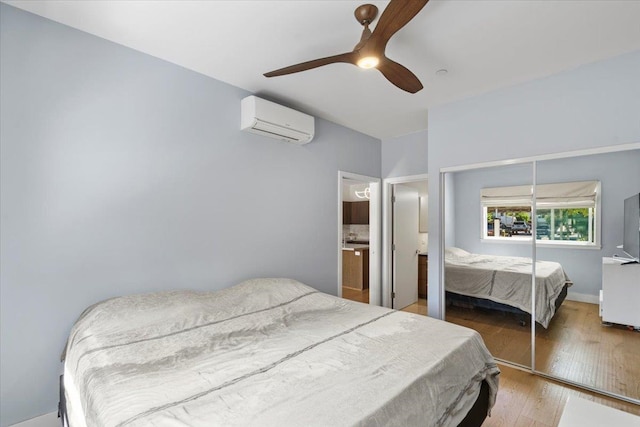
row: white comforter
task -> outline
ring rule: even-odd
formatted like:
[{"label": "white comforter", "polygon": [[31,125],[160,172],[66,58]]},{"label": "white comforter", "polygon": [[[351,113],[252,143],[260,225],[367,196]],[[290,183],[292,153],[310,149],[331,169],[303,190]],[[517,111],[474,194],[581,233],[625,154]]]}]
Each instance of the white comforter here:
[{"label": "white comforter", "polygon": [[476,398],[481,380],[487,380],[495,398],[498,369],[478,334],[472,330],[429,318],[348,301],[318,292],[296,281],[285,279],[256,279],[221,291],[208,293],[181,291],[121,297],[105,301],[87,309],[72,329],[66,350],[65,383],[74,392],[76,403],[72,408],[72,426],[237,426],[455,425],[462,419]]},{"label": "white comforter", "polygon": [[[447,291],[486,299],[516,307],[530,314],[532,305],[531,292],[532,258],[475,254],[467,252],[458,248],[447,248],[445,255],[445,287]],[[560,263],[548,261],[536,261],[536,289],[535,320],[547,329],[556,309],[555,302],[565,284],[572,285]]]}]

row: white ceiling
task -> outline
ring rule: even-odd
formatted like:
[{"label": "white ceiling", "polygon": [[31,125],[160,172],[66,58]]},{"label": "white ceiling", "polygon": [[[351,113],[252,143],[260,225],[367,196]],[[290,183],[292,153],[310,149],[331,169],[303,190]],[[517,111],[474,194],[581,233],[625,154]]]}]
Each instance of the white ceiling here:
[{"label": "white ceiling", "polygon": [[[19,0],[6,3],[177,64],[263,96],[378,138],[387,138],[426,129],[428,108],[552,74],[585,64],[640,49],[640,0],[509,0],[431,0],[415,18],[392,38],[386,55],[413,71],[423,83],[424,89],[416,94],[409,94],[396,88],[375,70],[363,70],[348,64],[335,64],[296,74],[268,79],[262,76],[264,72],[312,59],[350,51],[359,39],[362,28],[353,17],[353,10],[365,1],[330,0],[306,1],[52,1]],[[388,1],[372,1],[382,12]],[[436,70],[448,69],[446,76],[436,75]]]}]

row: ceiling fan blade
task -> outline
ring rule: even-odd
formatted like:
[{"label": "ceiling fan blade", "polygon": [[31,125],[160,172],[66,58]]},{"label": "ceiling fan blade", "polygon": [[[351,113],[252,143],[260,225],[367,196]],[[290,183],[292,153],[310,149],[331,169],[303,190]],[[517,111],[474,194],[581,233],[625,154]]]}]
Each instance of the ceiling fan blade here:
[{"label": "ceiling fan blade", "polygon": [[412,72],[402,65],[391,60],[389,58],[383,57],[380,61],[376,68],[393,84],[399,88],[410,93],[415,93],[421,90],[423,86],[420,81]]},{"label": "ceiling fan blade", "polygon": [[376,26],[370,39],[370,43],[382,51],[390,38],[410,21],[419,13],[429,0],[391,0],[383,12]]},{"label": "ceiling fan blade", "polygon": [[271,77],[278,76],[300,72],[330,64],[342,62],[347,63],[356,64],[357,56],[353,51],[341,54],[332,56],[313,60],[282,68],[264,74],[265,77]]}]

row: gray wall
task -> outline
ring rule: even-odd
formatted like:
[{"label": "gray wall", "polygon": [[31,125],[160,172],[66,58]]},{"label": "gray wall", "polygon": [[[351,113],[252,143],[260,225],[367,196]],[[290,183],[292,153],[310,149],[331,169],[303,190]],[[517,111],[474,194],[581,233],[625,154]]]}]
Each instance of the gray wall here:
[{"label": "gray wall", "polygon": [[[481,188],[531,184],[533,179],[532,164],[526,163],[448,173],[447,175],[454,184],[454,190],[450,192],[445,186],[445,204],[453,204],[454,211],[446,216],[446,221],[452,221],[452,224],[445,222],[445,241],[449,244],[466,250],[470,252],[495,255],[506,255],[532,257],[531,243],[502,243],[494,241],[489,242],[481,240],[481,231],[482,223],[480,199],[480,192]],[[454,240],[449,236],[451,227],[455,230]],[[450,202],[451,197],[454,201]]]},{"label": "gray wall", "polygon": [[[622,254],[615,246],[621,244],[623,235],[623,203],[624,199],[640,191],[640,149],[629,152],[619,152],[537,162],[537,180],[539,184],[576,181],[597,180],[601,182],[601,242],[602,246],[600,250],[580,248],[558,248],[537,246],[537,259],[559,261],[574,283],[570,290],[571,294],[584,294],[596,297],[601,287],[602,267],[601,258],[615,253]],[[455,211],[456,238],[455,245],[472,252],[501,255],[531,256],[531,243],[518,244],[481,241],[480,236],[481,223],[480,210],[480,189],[487,187],[530,184],[532,180],[532,164],[523,164],[461,172],[455,172],[455,205],[461,207]]]},{"label": "gray wall", "polygon": [[[571,151],[640,142],[640,50],[564,72],[545,78],[431,109],[429,113],[429,154],[428,158],[430,207],[429,218],[438,218],[440,196],[437,175],[441,168],[453,166]],[[441,223],[432,219],[429,231],[429,283],[438,283],[439,267],[438,243],[441,236]],[[440,288],[429,287],[429,314],[435,317],[442,317]]]},{"label": "gray wall", "polygon": [[381,163],[380,141],[323,120],[316,120],[317,136],[313,143],[300,147],[239,131],[239,102],[249,93],[202,75],[2,4],[0,8],[1,119],[1,399],[1,426],[55,410],[57,402],[57,375],[60,370],[59,356],[72,323],[87,305],[118,295],[177,288],[221,289],[251,277],[284,276],[295,278],[328,293],[337,293],[337,170],[379,177]]},{"label": "gray wall", "polygon": [[398,137],[383,140],[381,145],[382,153],[382,160],[381,177],[386,178],[425,174],[428,172],[428,165],[427,161],[428,157],[428,134],[426,130]]},{"label": "gray wall", "polygon": [[[444,175],[444,241],[445,247],[456,246],[456,231],[458,227],[455,216],[455,214],[458,210],[456,208],[456,181],[454,178],[454,174],[449,174]],[[431,231],[432,226],[430,221],[429,228]],[[438,283],[437,282],[430,282],[432,283]]]}]

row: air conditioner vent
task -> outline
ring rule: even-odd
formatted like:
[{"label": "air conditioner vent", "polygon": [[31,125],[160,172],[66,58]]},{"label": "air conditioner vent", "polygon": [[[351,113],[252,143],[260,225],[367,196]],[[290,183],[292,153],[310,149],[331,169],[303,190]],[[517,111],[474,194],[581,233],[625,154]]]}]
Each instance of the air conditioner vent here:
[{"label": "air conditioner vent", "polygon": [[277,139],[302,145],[311,141],[314,136],[314,117],[308,115],[272,102],[253,96],[245,97],[241,102],[241,129],[250,132]]}]

